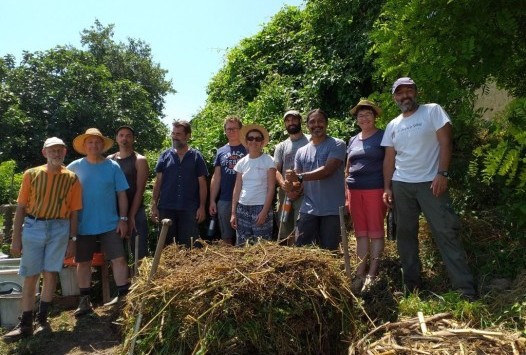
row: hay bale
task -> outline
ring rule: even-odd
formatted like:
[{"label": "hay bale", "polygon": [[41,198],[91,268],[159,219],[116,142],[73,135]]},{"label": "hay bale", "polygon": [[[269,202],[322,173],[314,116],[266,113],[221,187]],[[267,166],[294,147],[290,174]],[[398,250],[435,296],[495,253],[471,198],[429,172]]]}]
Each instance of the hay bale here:
[{"label": "hay bale", "polygon": [[291,248],[268,243],[261,243],[243,248],[235,248],[218,245],[209,245],[200,249],[188,250],[170,246],[164,250],[158,273],[149,288],[146,284],[146,275],[149,268],[148,262],[143,263],[140,276],[128,298],[125,311],[127,322],[125,326],[128,345],[133,332],[133,326],[141,301],[143,305],[142,325],[137,337],[136,350],[141,353],[206,353],[221,354],[262,353],[285,354],[341,354],[347,346],[344,341],[353,331],[354,318],[358,318],[359,311],[353,307],[352,296],[342,268],[342,260],[330,253],[316,248]]}]

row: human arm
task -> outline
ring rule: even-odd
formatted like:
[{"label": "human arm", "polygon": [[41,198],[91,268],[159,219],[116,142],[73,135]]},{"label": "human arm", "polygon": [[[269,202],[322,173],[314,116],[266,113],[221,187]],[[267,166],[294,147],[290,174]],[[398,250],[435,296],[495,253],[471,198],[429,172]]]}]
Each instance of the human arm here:
[{"label": "human arm", "polygon": [[206,176],[203,175],[198,177],[199,190],[199,207],[196,213],[196,217],[197,223],[200,223],[204,221],[206,217],[206,213],[205,208],[207,195],[207,189]]},{"label": "human arm", "polygon": [[209,211],[210,215],[216,215],[217,213],[217,209],[216,200],[219,192],[221,179],[221,166],[215,166],[213,175],[211,179],[210,188],[210,196]]},{"label": "human arm", "polygon": [[156,178],[154,184],[152,193],[151,210],[151,218],[155,223],[159,222],[159,214],[157,205],[158,205],[159,200],[160,196],[160,192],[162,181],[162,173],[159,172],[156,174]]},{"label": "human arm", "polygon": [[149,173],[149,168],[147,160],[144,156],[138,154],[135,162],[135,166],[137,174],[136,179],[136,191],[132,201],[130,203],[128,214],[128,229],[130,234],[136,231],[135,218],[137,212],[141,206],[143,201],[143,198]]},{"label": "human arm", "polygon": [[78,225],[78,211],[72,211],[70,214],[70,219],[69,217],[70,225],[69,238],[65,258],[69,258],[75,256],[76,252],[76,242],[70,238],[78,236],[77,235]]},{"label": "human arm", "polygon": [[232,226],[232,228],[237,229],[237,222],[236,211],[241,191],[242,185],[242,174],[238,172],[236,174],[236,180],[233,192],[232,202],[231,213],[231,217],[230,221]]},{"label": "human arm", "polygon": [[121,217],[127,217],[128,206],[128,202],[125,189],[117,192],[118,207],[119,215],[119,220],[116,231],[120,236],[122,238],[127,238],[128,228],[128,226],[127,221],[122,220]]},{"label": "human arm", "polygon": [[269,210],[270,210],[275,191],[276,179],[276,168],[270,168],[267,172],[267,191],[264,204],[262,209],[258,215],[256,222],[257,225],[261,225],[265,223]]},{"label": "human arm", "polygon": [[391,208],[393,199],[392,190],[392,179],[395,169],[395,160],[396,152],[393,146],[385,146],[385,152],[383,164],[384,189],[383,197],[383,201],[385,205]]},{"label": "human arm", "polygon": [[[446,123],[445,125],[436,131],[437,138],[439,146],[439,158],[438,171],[448,171],[449,166],[451,161],[452,151],[452,127],[450,123]],[[433,195],[437,197],[444,193],[447,189],[448,182],[448,178],[440,174],[436,174],[431,184]]]},{"label": "human arm", "polygon": [[26,214],[25,210],[26,206],[19,203],[16,209],[14,218],[11,244],[10,251],[13,256],[20,256],[22,251],[22,235],[23,221]]},{"label": "human arm", "polygon": [[328,158],[324,165],[314,170],[307,172],[294,171],[286,179],[293,181],[294,177],[300,175],[303,177],[303,181],[309,181],[322,180],[330,176],[343,164],[342,160],[335,158]]}]

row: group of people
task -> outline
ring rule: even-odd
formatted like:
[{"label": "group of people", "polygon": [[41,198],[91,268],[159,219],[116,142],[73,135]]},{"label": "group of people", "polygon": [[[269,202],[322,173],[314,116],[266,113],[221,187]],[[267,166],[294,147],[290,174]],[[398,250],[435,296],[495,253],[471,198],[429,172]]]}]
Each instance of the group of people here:
[{"label": "group of people", "polygon": [[[107,158],[103,154],[115,145],[113,140],[104,136],[97,128],[91,128],[73,140],[73,149],[86,157],[71,162],[67,167],[63,165],[67,150],[65,142],[57,137],[48,138],[44,143],[41,154],[47,159],[47,164],[25,170],[18,198],[13,227],[11,250],[13,256],[22,255],[19,272],[24,278],[21,321],[14,329],[3,336],[4,341],[16,341],[22,337],[51,330],[47,320],[49,309],[56,287],[56,274],[62,269],[65,257],[75,256],[77,267],[77,279],[80,291],[80,303],[74,314],[77,318],[93,311],[90,299],[91,289],[91,267],[93,254],[100,250],[111,263],[118,296],[106,305],[119,304],[128,292],[130,287],[127,258],[123,240],[129,238],[134,242],[135,235],[140,234],[139,258],[146,255],[147,226],[143,203],[143,195],[149,170],[145,157],[135,152],[133,146],[135,132],[129,125],[117,128],[116,135],[119,151]],[[43,284],[35,325],[34,314],[36,287],[42,272]]]},{"label": "group of people", "polygon": [[[189,146],[191,127],[187,121],[173,121],[172,147],[161,153],[155,167],[156,177],[152,194],[151,217],[155,222],[168,217],[172,222],[166,243],[177,243],[190,247],[198,236],[198,224],[205,221],[207,196],[209,200],[208,213],[218,221],[221,237],[224,243],[241,246],[262,239],[271,239],[273,228],[273,199],[278,185],[279,239],[298,246],[315,244],[329,250],[336,250],[340,242],[339,207],[347,205],[352,218],[358,263],[352,290],[364,290],[374,283],[384,246],[384,220],[387,208],[393,209],[397,226],[397,245],[403,271],[403,282],[409,291],[421,288],[418,234],[419,214],[423,212],[438,246],[454,288],[470,300],[476,297],[474,281],[468,266],[464,249],[457,235],[458,219],[451,207],[447,189],[452,149],[452,125],[447,113],[437,104],[417,104],[417,85],[410,77],[396,79],[392,87],[392,97],[402,112],[382,130],[376,127],[376,120],[383,112],[373,101],[362,99],[350,110],[361,130],[347,143],[327,134],[329,117],[321,108],[308,112],[304,120],[310,135],[303,134],[301,113],[294,110],[287,111],[282,118],[289,138],[275,146],[273,158],[262,150],[269,143],[269,133],[263,126],[256,124],[243,125],[237,116],[227,116],[223,126],[228,142],[217,151],[208,195],[206,162],[199,151]],[[146,255],[146,215],[142,199],[149,171],[146,159],[132,149],[136,132],[130,126],[122,126],[115,132],[120,151],[105,158],[103,154],[113,146],[113,140],[102,135],[98,129],[91,128],[73,140],[73,149],[87,157],[72,162],[66,169],[62,164],[66,153],[66,144],[56,136],[45,141],[42,152],[48,164],[25,171],[18,201],[11,248],[14,255],[23,254],[19,273],[25,277],[21,323],[3,339],[16,339],[47,328],[47,313],[55,288],[55,273],[60,270],[64,256],[76,255],[81,296],[75,315],[80,316],[92,312],[90,299],[91,259],[99,244],[107,260],[111,260],[118,296],[112,303],[120,301],[129,290],[129,275],[122,239],[140,234],[139,257]],[[33,327],[33,309],[36,284],[42,271],[44,281],[36,328]]]}]

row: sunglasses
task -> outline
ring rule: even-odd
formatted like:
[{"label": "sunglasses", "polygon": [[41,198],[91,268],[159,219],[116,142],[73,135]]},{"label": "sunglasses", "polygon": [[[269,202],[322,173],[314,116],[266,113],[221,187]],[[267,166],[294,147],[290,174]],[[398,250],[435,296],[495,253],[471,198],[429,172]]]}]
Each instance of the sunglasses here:
[{"label": "sunglasses", "polygon": [[255,140],[257,142],[261,142],[265,139],[263,137],[259,136],[256,137],[252,136],[248,136],[247,135],[246,140],[251,142]]}]

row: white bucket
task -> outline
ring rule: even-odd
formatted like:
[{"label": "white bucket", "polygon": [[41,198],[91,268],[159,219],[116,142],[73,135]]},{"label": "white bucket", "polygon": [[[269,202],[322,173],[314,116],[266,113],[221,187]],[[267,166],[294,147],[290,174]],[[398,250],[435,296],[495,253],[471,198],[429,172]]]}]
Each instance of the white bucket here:
[{"label": "white bucket", "polygon": [[77,279],[76,268],[74,267],[66,267],[61,269],[59,273],[60,283],[61,284],[62,296],[67,296],[80,295],[80,292]]},{"label": "white bucket", "polygon": [[7,328],[11,328],[15,326],[19,323],[19,317],[22,313],[22,294],[18,293],[10,293],[12,294],[0,295],[0,323],[2,327]]},{"label": "white bucket", "polygon": [[24,277],[20,276],[18,273],[19,271],[18,266],[0,266],[0,282],[5,281],[14,282],[18,284],[23,285],[24,283]]}]

